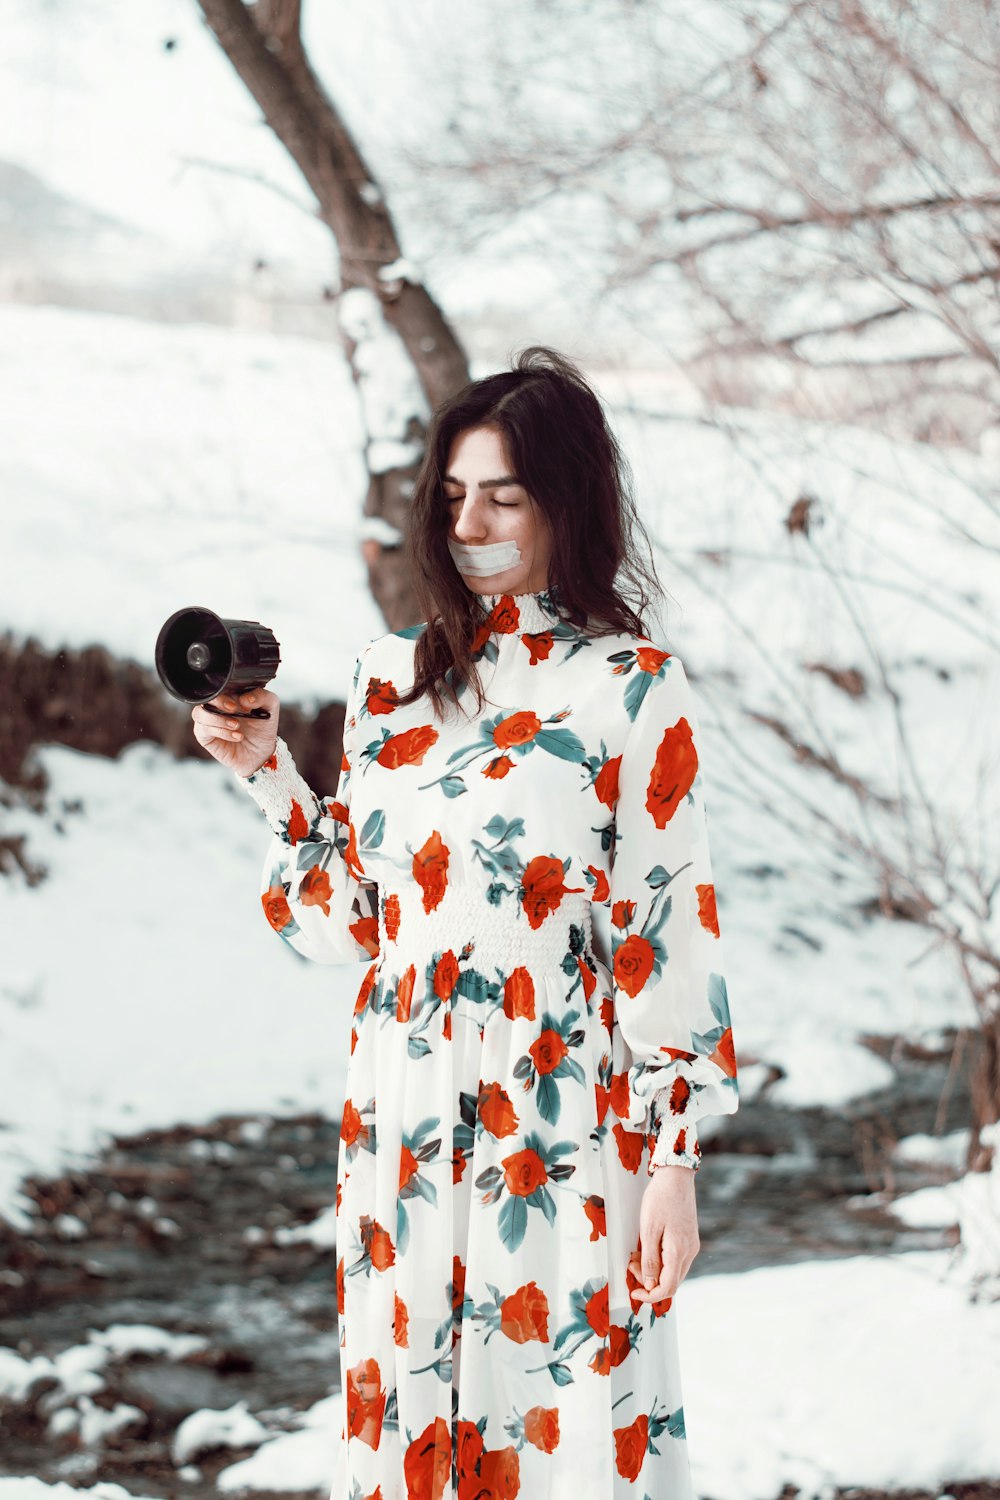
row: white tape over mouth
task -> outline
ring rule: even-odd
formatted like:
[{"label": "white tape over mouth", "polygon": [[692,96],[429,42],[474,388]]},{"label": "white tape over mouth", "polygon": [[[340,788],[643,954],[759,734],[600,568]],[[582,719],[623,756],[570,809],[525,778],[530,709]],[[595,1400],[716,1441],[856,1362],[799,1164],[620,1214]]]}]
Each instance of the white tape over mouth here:
[{"label": "white tape over mouth", "polygon": [[511,540],[474,546],[467,546],[448,538],[448,546],[455,563],[460,572],[476,576],[489,576],[504,571],[521,562],[521,555],[516,542]]}]

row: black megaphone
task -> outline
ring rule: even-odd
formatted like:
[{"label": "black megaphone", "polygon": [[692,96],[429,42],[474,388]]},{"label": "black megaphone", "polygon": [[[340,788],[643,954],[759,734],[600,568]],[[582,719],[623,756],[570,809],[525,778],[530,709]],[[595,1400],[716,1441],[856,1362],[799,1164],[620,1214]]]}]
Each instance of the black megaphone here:
[{"label": "black megaphone", "polygon": [[224,619],[204,607],[193,606],[175,611],[160,628],[155,647],[155,666],[161,681],[172,696],[188,704],[199,704],[220,716],[270,718],[270,711],[260,706],[247,711],[226,711],[207,701],[225,692],[234,696],[263,686],[275,676],[280,662],[279,644],[271,631],[256,621]]}]

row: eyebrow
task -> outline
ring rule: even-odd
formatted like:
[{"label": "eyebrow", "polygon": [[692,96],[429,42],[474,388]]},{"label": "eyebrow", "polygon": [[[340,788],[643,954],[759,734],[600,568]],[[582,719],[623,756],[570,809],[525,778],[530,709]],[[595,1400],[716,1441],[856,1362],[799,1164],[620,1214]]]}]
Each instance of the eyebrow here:
[{"label": "eyebrow", "polygon": [[[516,476],[506,475],[496,478],[480,481],[477,488],[481,490],[508,485],[517,485],[521,482]],[[448,482],[464,486],[464,482],[455,476],[446,473],[443,477],[443,482]]]}]

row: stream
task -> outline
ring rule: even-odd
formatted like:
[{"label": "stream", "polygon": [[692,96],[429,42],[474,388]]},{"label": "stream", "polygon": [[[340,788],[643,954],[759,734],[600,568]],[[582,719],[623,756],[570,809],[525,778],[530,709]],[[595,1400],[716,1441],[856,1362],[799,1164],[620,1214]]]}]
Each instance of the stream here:
[{"label": "stream", "polygon": [[[318,1218],[336,1199],[338,1124],[317,1114],[285,1119],[257,1114],[121,1138],[86,1166],[53,1180],[26,1179],[24,1189],[34,1204],[34,1226],[26,1235],[0,1224],[0,1343],[26,1359],[87,1344],[89,1330],[136,1323],[205,1338],[205,1347],[182,1358],[137,1353],[107,1362],[98,1406],[125,1402],[142,1412],[131,1425],[90,1445],[73,1432],[49,1436],[45,1381],[21,1401],[0,1406],[0,1473],[89,1485],[108,1479],[144,1496],[216,1497],[215,1475],[254,1448],[209,1450],[182,1478],[170,1456],[170,1442],[182,1418],[201,1408],[226,1409],[241,1400],[272,1431],[294,1430],[296,1416],[339,1385],[335,1250],[306,1240],[289,1240],[287,1233]],[[953,1038],[945,1037],[938,1052],[881,1036],[868,1042],[896,1068],[892,1088],[837,1109],[781,1109],[761,1097],[745,1100],[716,1136],[702,1135],[704,1158],[697,1189],[701,1249],[689,1277],[826,1257],[896,1253],[953,1244],[956,1230],[909,1229],[890,1216],[885,1199],[949,1178],[945,1168],[894,1160],[889,1153],[897,1137],[965,1128],[970,1110],[967,1066],[947,1077]],[[1000,1500],[1000,1483],[948,1485],[955,1500]],[[864,1500],[865,1490],[837,1492]]]}]

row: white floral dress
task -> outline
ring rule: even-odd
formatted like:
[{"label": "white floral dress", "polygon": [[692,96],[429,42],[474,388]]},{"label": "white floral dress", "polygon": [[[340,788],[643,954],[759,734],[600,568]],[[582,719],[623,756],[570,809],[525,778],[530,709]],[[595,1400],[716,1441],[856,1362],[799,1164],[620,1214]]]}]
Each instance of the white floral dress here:
[{"label": "white floral dress", "polygon": [[476,652],[489,702],[477,715],[472,688],[439,720],[425,697],[406,707],[395,701],[412,683],[413,648],[423,624],[375,637],[359,654],[347,708],[341,776],[333,797],[318,797],[300,776],[284,742],[253,776],[239,779],[274,829],[263,868],[262,899],[268,922],[286,943],[316,962],[365,964],[354,1010],[338,1164],[336,1270],[348,1483],[344,1500],[485,1500],[522,1495],[527,1500],[690,1500],[691,1493],[673,1302],[633,1303],[628,1257],[638,1243],[641,1196],[657,1163],[699,1168],[698,1117],[737,1110],[737,1073],[710,860],[695,703],[681,660],[643,636],[587,634],[549,591],[484,595]]}]

